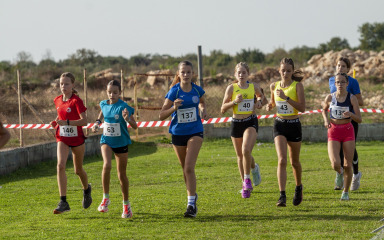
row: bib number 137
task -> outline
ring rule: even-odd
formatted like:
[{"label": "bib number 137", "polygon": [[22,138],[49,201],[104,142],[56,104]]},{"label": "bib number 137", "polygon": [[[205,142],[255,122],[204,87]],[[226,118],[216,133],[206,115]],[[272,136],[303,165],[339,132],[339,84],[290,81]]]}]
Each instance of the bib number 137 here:
[{"label": "bib number 137", "polygon": [[184,123],[193,122],[197,120],[196,113],[196,108],[192,107],[193,108],[179,109],[177,111],[178,123]]}]

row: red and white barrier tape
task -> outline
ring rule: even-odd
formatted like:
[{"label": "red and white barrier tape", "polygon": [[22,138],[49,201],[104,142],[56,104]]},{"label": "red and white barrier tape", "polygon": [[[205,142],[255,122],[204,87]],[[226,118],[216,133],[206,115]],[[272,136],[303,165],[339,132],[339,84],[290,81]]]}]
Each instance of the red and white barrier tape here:
[{"label": "red and white barrier tape", "polygon": [[[16,129],[54,129],[48,124],[3,124],[4,129],[5,128]],[[149,121],[137,122],[138,127],[142,128],[151,127],[166,127],[170,125],[170,121],[168,120],[166,121]],[[220,123],[231,122],[232,121],[232,117],[226,117],[222,118],[211,118],[207,120],[202,120],[203,125],[204,124],[215,124]],[[360,112],[369,113],[384,113],[384,109],[360,109]],[[319,109],[317,110],[306,111],[302,113],[299,113],[300,115],[309,114],[321,113],[323,111]],[[274,115],[258,115],[258,119],[276,118],[276,114],[272,114]],[[88,129],[93,127],[94,123],[89,123],[88,125],[83,127],[84,129],[88,128]],[[103,129],[103,124],[99,127]],[[128,125],[129,128],[132,127]]]}]

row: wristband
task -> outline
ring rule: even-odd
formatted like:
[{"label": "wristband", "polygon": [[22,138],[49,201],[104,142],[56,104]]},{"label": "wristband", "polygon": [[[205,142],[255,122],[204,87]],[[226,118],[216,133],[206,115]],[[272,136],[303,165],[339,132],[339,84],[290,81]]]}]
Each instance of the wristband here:
[{"label": "wristband", "polygon": [[233,101],[233,104],[235,105],[239,104],[237,102]]},{"label": "wristband", "polygon": [[100,119],[97,119],[95,122],[99,125],[102,123]]},{"label": "wristband", "polygon": [[289,99],[290,101],[290,97],[287,97],[286,100],[287,103]]},{"label": "wristband", "polygon": [[67,125],[71,125],[69,123],[69,119],[67,119]]}]

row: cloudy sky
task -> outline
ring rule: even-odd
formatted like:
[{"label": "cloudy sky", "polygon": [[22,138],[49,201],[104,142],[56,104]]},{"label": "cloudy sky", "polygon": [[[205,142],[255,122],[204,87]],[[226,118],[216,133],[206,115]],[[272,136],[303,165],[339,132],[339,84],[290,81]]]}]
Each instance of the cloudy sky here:
[{"label": "cloudy sky", "polygon": [[34,61],[38,62],[49,55],[55,60],[64,59],[81,48],[94,50],[103,56],[120,56],[128,57],[139,54],[167,54],[175,56],[196,52],[198,44],[202,46],[203,54],[208,54],[213,50],[219,50],[234,55],[243,48],[258,49],[265,53],[269,53],[281,47],[287,50],[297,46],[317,47],[320,43],[324,43],[336,36],[347,39],[352,47],[358,46],[360,36],[357,28],[364,23],[384,22],[384,0],[323,0],[319,1],[285,0],[188,0],[68,0],[64,1],[50,0],[0,0],[0,61],[15,61],[18,53],[24,51],[32,55]]}]

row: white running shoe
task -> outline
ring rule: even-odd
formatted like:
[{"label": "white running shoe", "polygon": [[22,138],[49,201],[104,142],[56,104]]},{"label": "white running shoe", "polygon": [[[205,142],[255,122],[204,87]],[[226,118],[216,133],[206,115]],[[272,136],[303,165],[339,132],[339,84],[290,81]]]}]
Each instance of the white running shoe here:
[{"label": "white running shoe", "polygon": [[253,178],[254,186],[258,186],[261,182],[261,177],[259,165],[256,162],[254,170],[252,172],[251,170]]},{"label": "white running shoe", "polygon": [[107,212],[109,211],[108,207],[110,203],[110,202],[109,198],[104,198],[98,208],[98,211],[101,212]]},{"label": "white running shoe", "polygon": [[354,191],[359,189],[360,185],[360,179],[361,181],[362,174],[361,172],[357,172],[359,173],[355,175],[354,173],[353,176],[351,186],[351,190]]},{"label": "white running shoe", "polygon": [[349,199],[349,193],[348,192],[344,192],[343,190],[340,200],[343,201],[348,201]]},{"label": "white running shoe", "polygon": [[336,174],[335,185],[334,190],[342,190],[343,188],[344,181],[343,176],[343,174],[339,174],[337,171]]},{"label": "white running shoe", "polygon": [[133,215],[130,204],[126,205],[123,204],[123,209],[122,218],[132,218]]}]

